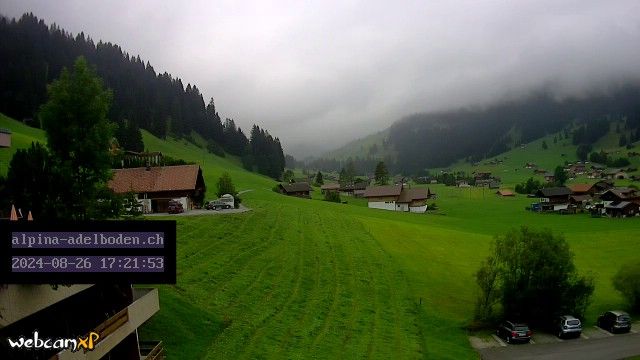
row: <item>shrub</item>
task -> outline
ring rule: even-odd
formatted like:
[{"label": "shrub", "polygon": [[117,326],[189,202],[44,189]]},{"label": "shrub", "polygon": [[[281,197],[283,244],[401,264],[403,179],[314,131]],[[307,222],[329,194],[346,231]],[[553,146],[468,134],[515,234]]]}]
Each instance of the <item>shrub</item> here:
[{"label": "shrub", "polygon": [[327,201],[340,203],[342,201],[338,192],[330,191],[326,191],[324,195],[324,200]]},{"label": "shrub", "polygon": [[623,265],[613,278],[613,287],[620,292],[625,298],[634,311],[640,311],[640,260],[639,262],[631,263]]}]

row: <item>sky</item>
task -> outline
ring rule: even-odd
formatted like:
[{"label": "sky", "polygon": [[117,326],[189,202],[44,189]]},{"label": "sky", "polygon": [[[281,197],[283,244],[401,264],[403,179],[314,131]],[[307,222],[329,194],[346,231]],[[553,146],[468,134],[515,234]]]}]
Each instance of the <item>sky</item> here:
[{"label": "sky", "polygon": [[632,0],[443,1],[253,1],[130,1],[58,0],[54,1],[0,0],[0,13],[13,18],[30,12],[75,34],[82,31],[96,41],[101,40],[118,44],[126,51],[150,62],[157,72],[166,71],[199,88],[207,101],[212,96],[222,118],[230,117],[247,130],[254,122],[282,140],[286,152],[300,158],[321,153],[388,127],[396,120],[414,113],[482,106],[505,100],[512,100],[543,88],[552,91],[558,98],[580,96],[590,92],[604,91],[622,82],[640,77],[640,1]]}]

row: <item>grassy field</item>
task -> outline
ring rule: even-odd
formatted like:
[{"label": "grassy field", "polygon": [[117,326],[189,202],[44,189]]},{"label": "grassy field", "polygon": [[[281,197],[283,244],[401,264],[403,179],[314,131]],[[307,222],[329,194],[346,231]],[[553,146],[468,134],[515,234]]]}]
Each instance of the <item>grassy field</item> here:
[{"label": "grassy field", "polygon": [[614,308],[626,308],[623,299],[612,287],[611,278],[621,264],[640,258],[640,244],[637,240],[640,219],[595,219],[581,214],[570,216],[536,214],[523,210],[532,200],[524,197],[500,198],[487,190],[429,186],[437,195],[438,212],[426,214],[410,214],[368,209],[365,202],[347,198],[348,204],[322,202],[317,192],[312,200],[285,197],[269,190],[276,182],[262,176],[246,172],[235,158],[218,158],[195,146],[178,140],[163,141],[144,132],[145,148],[200,163],[210,190],[223,170],[229,172],[240,190],[254,190],[243,194],[243,202],[253,210],[246,213],[218,216],[177,217],[178,235],[178,284],[159,286],[161,309],[140,331],[140,339],[163,339],[170,358],[188,359],[337,358],[459,359],[478,358],[468,343],[466,327],[472,317],[476,291],[473,276],[481,261],[488,254],[493,236],[516,226],[545,227],[564,235],[571,245],[579,272],[594,274],[596,281],[596,291],[585,322],[592,325],[598,312]]}]

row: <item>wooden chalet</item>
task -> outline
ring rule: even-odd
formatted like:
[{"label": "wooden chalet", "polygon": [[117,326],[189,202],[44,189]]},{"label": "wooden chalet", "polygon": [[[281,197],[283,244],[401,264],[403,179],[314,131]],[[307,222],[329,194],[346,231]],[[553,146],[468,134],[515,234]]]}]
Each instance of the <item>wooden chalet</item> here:
[{"label": "wooden chalet", "polygon": [[423,213],[427,208],[426,200],[431,196],[432,197],[436,194],[430,193],[429,189],[419,188],[406,188],[402,185],[390,185],[388,186],[376,186],[368,187],[365,192],[364,197],[368,199],[368,207],[371,208],[397,211]]},{"label": "wooden chalet", "polygon": [[640,215],[640,204],[634,202],[626,201],[616,201],[605,205],[605,211],[608,216],[613,217],[627,217],[636,216]]},{"label": "wooden chalet", "polygon": [[594,195],[596,191],[596,189],[593,184],[579,183],[575,183],[577,184],[572,184],[568,186],[571,191],[573,195]]},{"label": "wooden chalet", "polygon": [[120,169],[113,170],[113,177],[108,183],[108,187],[118,194],[133,192],[142,206],[145,213],[167,212],[169,201],[174,200],[181,202],[185,211],[198,207],[203,203],[206,187],[201,168],[197,165],[179,165],[177,166],[143,167]]},{"label": "wooden chalet", "polygon": [[326,184],[323,184],[321,187],[321,193],[324,194],[328,192],[339,192],[340,188],[340,185],[337,183],[330,183]]},{"label": "wooden chalet", "polygon": [[306,198],[310,198],[310,191],[312,191],[311,187],[310,187],[309,183],[305,182],[298,182],[294,183],[285,184],[287,183],[282,183],[278,185],[279,191],[281,193],[288,196],[292,196]]},{"label": "wooden chalet", "polygon": [[552,187],[548,188],[543,188],[537,191],[535,195],[539,198],[541,211],[567,211],[569,208],[569,196],[573,194],[570,189],[566,187]]},{"label": "wooden chalet", "polygon": [[613,188],[603,192],[600,196],[600,200],[607,202],[622,202],[627,201],[636,203],[640,204],[640,191],[632,188]]},{"label": "wooden chalet", "polygon": [[368,181],[357,181],[357,182],[345,184],[341,185],[339,190],[341,195],[348,196],[359,197],[363,197],[368,185]]}]

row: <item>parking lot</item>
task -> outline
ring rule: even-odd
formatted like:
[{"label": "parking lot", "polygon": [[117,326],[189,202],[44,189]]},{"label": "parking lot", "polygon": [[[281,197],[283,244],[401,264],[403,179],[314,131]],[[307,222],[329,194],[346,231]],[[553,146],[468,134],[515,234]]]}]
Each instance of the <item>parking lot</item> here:
[{"label": "parking lot", "polygon": [[529,358],[560,359],[566,358],[570,353],[572,357],[583,359],[617,359],[636,355],[640,355],[640,335],[638,331],[640,327],[640,322],[636,322],[632,326],[631,332],[626,334],[612,334],[607,331],[594,326],[585,327],[580,338],[570,339],[561,339],[552,334],[535,331],[530,344],[508,344],[494,334],[490,335],[473,336],[469,338],[471,344],[480,354],[482,359],[525,359]]}]

